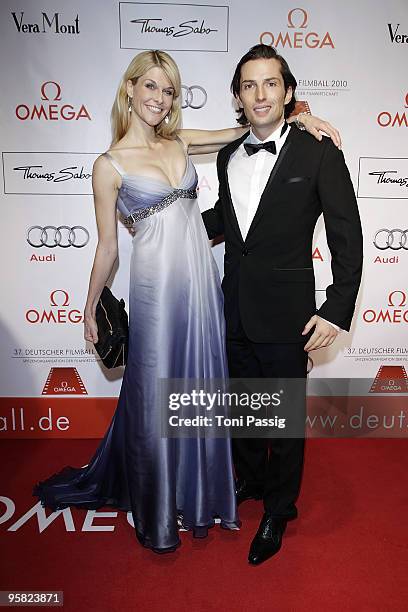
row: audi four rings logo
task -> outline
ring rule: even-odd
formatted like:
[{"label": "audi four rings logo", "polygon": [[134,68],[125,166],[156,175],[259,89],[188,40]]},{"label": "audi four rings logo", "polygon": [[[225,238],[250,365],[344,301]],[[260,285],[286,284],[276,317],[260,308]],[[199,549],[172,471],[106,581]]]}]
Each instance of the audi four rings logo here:
[{"label": "audi four rings logo", "polygon": [[50,225],[44,227],[36,225],[30,227],[27,233],[27,241],[33,248],[40,248],[44,246],[50,248],[54,248],[58,246],[62,248],[74,247],[77,248],[83,248],[88,244],[90,236],[88,231],[85,227],[77,225],[72,227],[62,225],[57,227]]},{"label": "audi four rings logo", "polygon": [[198,85],[194,85],[189,87],[182,85],[182,110],[188,107],[194,109],[200,109],[204,107],[207,101],[207,95],[206,91],[203,87]]},{"label": "audi four rings logo", "polygon": [[395,250],[402,250],[400,249],[408,250],[408,229],[403,230],[398,228],[390,229],[382,228],[376,232],[374,238],[373,243],[376,248],[380,250],[384,250],[388,249]]}]

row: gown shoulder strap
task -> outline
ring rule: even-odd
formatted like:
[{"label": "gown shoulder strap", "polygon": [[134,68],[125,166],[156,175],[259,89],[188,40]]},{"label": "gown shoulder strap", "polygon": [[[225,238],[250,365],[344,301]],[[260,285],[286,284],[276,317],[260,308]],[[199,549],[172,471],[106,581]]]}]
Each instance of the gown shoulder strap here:
[{"label": "gown shoulder strap", "polygon": [[102,153],[110,162],[120,175],[123,177],[126,173],[119,163],[117,162],[109,152]]},{"label": "gown shoulder strap", "polygon": [[182,138],[178,135],[177,136],[176,134],[175,139],[180,145],[184,152],[186,156],[188,152],[188,148],[186,144]]}]

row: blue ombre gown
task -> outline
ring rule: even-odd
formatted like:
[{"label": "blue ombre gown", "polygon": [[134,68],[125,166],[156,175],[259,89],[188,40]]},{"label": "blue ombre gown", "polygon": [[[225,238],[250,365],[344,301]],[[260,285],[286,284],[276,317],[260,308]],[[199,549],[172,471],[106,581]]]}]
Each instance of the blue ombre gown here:
[{"label": "blue ombre gown", "polygon": [[181,514],[183,526],[193,530],[195,536],[203,537],[214,524],[214,517],[220,517],[222,527],[235,529],[239,526],[235,499],[230,439],[200,437],[173,439],[161,437],[156,382],[161,378],[227,378],[222,294],[218,270],[212,255],[196,198],[197,174],[191,161],[187,156],[185,173],[177,189],[152,178],[126,174],[108,152],[107,157],[123,178],[117,202],[120,212],[126,217],[133,215],[135,233],[130,269],[129,318],[129,351],[117,408],[107,432],[93,457],[85,468],[67,468],[33,488],[43,505],[55,510],[71,506],[94,509],[109,505],[132,513],[137,537],[142,544],[157,551],[172,550],[180,544],[178,529]]}]

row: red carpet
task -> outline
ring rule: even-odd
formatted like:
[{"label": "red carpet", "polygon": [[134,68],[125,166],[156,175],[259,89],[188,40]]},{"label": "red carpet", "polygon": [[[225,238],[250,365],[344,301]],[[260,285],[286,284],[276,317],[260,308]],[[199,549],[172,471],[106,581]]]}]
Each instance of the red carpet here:
[{"label": "red carpet", "polygon": [[[67,514],[67,524],[60,515],[40,533],[37,517],[20,520],[36,501],[30,494],[33,483],[66,465],[84,465],[97,445],[98,440],[32,440],[2,441],[0,451],[1,472],[0,535],[1,547],[0,590],[64,590],[64,609],[71,611],[94,610],[99,612],[137,610],[195,611],[281,611],[316,610],[400,611],[408,609],[408,530],[407,517],[408,499],[407,440],[308,440],[302,493],[298,504],[300,519],[289,524],[280,554],[259,567],[250,567],[246,560],[248,547],[261,515],[261,502],[246,502],[241,509],[242,529],[238,532],[227,532],[216,526],[206,540],[193,540],[190,533],[182,533],[182,547],[174,554],[159,556],[139,546],[123,512],[111,517],[95,518],[89,525],[109,527],[110,531],[90,531],[84,523],[86,512],[74,510]],[[13,501],[7,501],[10,515],[7,519],[5,497]]]}]

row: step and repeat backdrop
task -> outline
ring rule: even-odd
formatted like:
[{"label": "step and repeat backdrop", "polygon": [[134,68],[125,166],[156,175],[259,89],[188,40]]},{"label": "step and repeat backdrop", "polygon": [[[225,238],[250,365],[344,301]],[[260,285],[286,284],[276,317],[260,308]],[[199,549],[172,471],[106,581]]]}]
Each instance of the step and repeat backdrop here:
[{"label": "step and repeat backdrop", "polygon": [[[97,238],[91,183],[92,166],[96,156],[110,147],[110,110],[119,80],[132,57],[143,49],[165,49],[176,59],[183,79],[183,127],[216,129],[235,125],[234,104],[228,87],[237,62],[250,46],[260,42],[274,46],[287,60],[298,81],[297,97],[316,115],[327,119],[341,130],[344,152],[358,199],[365,240],[364,277],[351,333],[342,333],[332,348],[312,353],[309,361],[310,377],[338,377],[367,379],[370,391],[384,393],[389,400],[404,392],[408,362],[407,326],[408,322],[408,76],[408,6],[405,0],[365,0],[280,2],[235,0],[225,3],[174,3],[62,0],[3,0],[0,10],[0,51],[2,59],[1,153],[2,287],[0,330],[0,437],[97,437],[103,434],[115,408],[123,370],[105,371],[91,346],[83,340],[83,310]],[[316,229],[313,250],[318,304],[324,300],[325,289],[331,281],[330,257],[325,238],[324,223],[321,219]],[[199,180],[199,204],[202,210],[212,206],[218,197],[214,155],[196,157]],[[120,260],[111,286],[114,293],[127,299],[131,242],[129,231],[119,223]],[[222,275],[223,243],[212,247]]]}]

